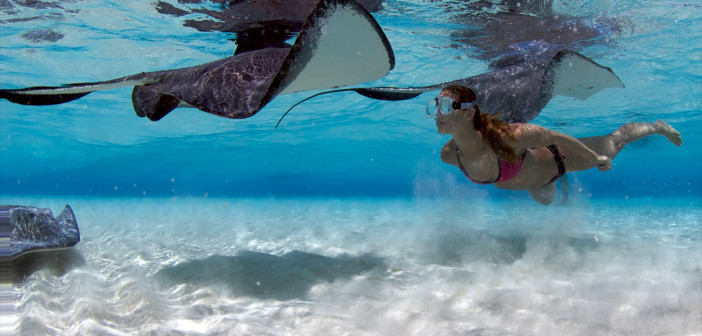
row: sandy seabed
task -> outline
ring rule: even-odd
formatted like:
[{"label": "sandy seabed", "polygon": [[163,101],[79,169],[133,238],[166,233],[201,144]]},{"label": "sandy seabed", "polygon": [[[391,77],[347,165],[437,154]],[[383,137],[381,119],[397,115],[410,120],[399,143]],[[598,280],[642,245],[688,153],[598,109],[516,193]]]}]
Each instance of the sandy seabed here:
[{"label": "sandy seabed", "polygon": [[15,263],[14,313],[3,318],[20,334],[88,334],[111,335],[156,334],[182,335],[698,335],[702,334],[702,212],[699,199],[592,201],[546,207],[521,201],[370,199],[215,199],[211,198],[101,199],[5,198],[3,203],[49,207],[57,214],[67,201],[76,212],[82,239],[74,249],[29,255]]}]

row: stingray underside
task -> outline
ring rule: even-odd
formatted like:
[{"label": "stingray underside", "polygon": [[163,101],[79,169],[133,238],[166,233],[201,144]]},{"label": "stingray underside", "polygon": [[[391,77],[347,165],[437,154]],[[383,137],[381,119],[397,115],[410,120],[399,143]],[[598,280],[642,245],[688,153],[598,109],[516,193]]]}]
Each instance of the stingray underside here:
[{"label": "stingray underside", "polygon": [[394,54],[387,38],[378,24],[364,8],[353,0],[331,0],[320,2],[305,23],[298,38],[266,93],[260,107],[262,107],[277,95],[303,91],[348,86],[379,79],[385,76],[395,65]]},{"label": "stingray underside", "polygon": [[565,50],[558,53],[551,61],[547,67],[543,77],[541,89],[541,96],[547,100],[555,96],[560,95],[576,98],[583,100],[606,88],[624,88],[624,84],[614,72],[611,68],[600,65],[588,58],[582,55],[572,51]]},{"label": "stingray underside", "polygon": [[12,259],[31,252],[54,250],[72,247],[80,241],[80,235],[75,216],[70,206],[66,205],[60,216],[54,217],[51,210],[26,206],[0,206],[0,220],[9,226],[9,246],[2,249],[2,257],[8,257]]}]

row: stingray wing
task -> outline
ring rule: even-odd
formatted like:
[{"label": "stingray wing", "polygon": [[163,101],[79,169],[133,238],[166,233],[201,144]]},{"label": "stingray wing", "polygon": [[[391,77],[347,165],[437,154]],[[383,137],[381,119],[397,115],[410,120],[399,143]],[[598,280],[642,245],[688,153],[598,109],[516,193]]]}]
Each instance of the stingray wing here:
[{"label": "stingray wing", "polygon": [[330,0],[320,2],[305,23],[298,38],[267,91],[261,103],[261,108],[277,95],[310,90],[348,86],[379,79],[385,76],[395,65],[394,54],[387,38],[378,24],[362,6],[351,0]]},{"label": "stingray wing", "polygon": [[535,118],[554,96],[563,95],[581,99],[585,99],[606,88],[623,88],[624,84],[609,67],[602,66],[582,55],[572,51],[565,50],[557,53],[548,63],[537,60],[514,65],[471,77],[420,87],[382,87],[348,88],[321,92],[304,99],[295,104],[286,111],[275,126],[277,127],[285,116],[294,108],[304,102],[321,95],[340,92],[351,91],[373,99],[392,101],[411,99],[425,92],[441,90],[443,87],[454,84],[469,86],[478,94],[478,102],[483,112],[493,114],[508,122],[527,122]]},{"label": "stingray wing", "polygon": [[24,105],[51,105],[60,104],[78,99],[94,91],[101,91],[124,87],[139,85],[147,85],[156,83],[160,80],[157,78],[142,78],[145,76],[133,75],[135,76],[124,77],[108,81],[101,82],[83,83],[68,84],[56,87],[41,86],[18,89],[4,89],[0,90],[0,99],[6,99],[11,102]]},{"label": "stingray wing", "polygon": [[243,53],[221,60],[188,68],[139,74],[102,82],[73,84],[57,87],[35,87],[23,89],[0,90],[0,98],[16,103],[28,105],[42,105],[59,104],[80,98],[91,92],[127,86],[135,86],[132,96],[135,111],[140,116],[157,121],[178,106],[194,107],[209,113],[230,118],[246,118],[256,113],[279,94],[316,89],[325,89],[355,84],[378,79],[386,75],[394,65],[394,55],[386,37],[377,23],[365,9],[353,0],[321,0],[309,16],[292,48],[270,48]]},{"label": "stingray wing", "polygon": [[388,40],[377,23],[363,7],[351,0],[326,0],[320,2],[309,16],[292,48],[269,48],[242,53],[225,59],[199,66],[164,73],[160,82],[154,85],[136,87],[132,96],[135,109],[138,115],[148,117],[152,120],[158,120],[183,103],[209,113],[228,118],[247,118],[256,113],[279,94],[352,85],[381,78],[394,67],[394,56]]},{"label": "stingray wing", "polygon": [[624,88],[624,84],[614,72],[611,68],[600,65],[588,58],[582,55],[572,51],[565,50],[559,52],[550,62],[543,76],[543,84],[541,88],[541,95],[546,99],[550,99],[557,95],[567,96],[583,100],[606,88]]},{"label": "stingray wing", "polygon": [[55,218],[50,210],[26,206],[0,206],[0,221],[9,226],[9,246],[2,249],[2,257],[15,258],[27,253],[41,251],[54,250],[66,248],[76,245],[80,240],[80,235],[75,216],[70,206],[66,205],[62,213]]},{"label": "stingray wing", "polygon": [[158,120],[177,107],[182,106],[192,107],[221,117],[241,119],[249,117],[260,111],[261,101],[288,52],[290,48],[269,48],[240,54],[210,63],[183,69],[166,71],[158,76],[162,79],[158,84],[135,87],[132,94],[134,109],[139,116],[145,116],[154,121]]}]

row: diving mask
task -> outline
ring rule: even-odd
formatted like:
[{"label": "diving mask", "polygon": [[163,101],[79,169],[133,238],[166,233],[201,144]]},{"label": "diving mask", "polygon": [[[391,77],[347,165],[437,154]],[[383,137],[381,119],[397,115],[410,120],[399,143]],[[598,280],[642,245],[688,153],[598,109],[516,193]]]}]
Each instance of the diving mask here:
[{"label": "diving mask", "polygon": [[444,97],[433,98],[427,102],[426,111],[426,116],[429,118],[438,116],[439,114],[444,115],[448,115],[452,114],[455,110],[462,109],[467,109],[477,105],[476,104],[475,101],[469,102],[459,103],[449,97]]}]

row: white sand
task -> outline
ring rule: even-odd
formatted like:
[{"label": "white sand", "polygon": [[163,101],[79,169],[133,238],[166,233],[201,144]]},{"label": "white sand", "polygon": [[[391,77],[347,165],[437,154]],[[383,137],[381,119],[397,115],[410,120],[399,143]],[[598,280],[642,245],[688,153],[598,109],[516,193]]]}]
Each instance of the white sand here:
[{"label": "white sand", "polygon": [[[17,330],[23,334],[137,334],[374,335],[696,335],[702,334],[702,273],[699,200],[602,202],[545,207],[530,203],[445,200],[373,200],[76,199],[68,200],[77,215],[83,239],[68,260],[52,261],[15,286]],[[61,209],[64,199],[14,199],[1,201]]]}]

